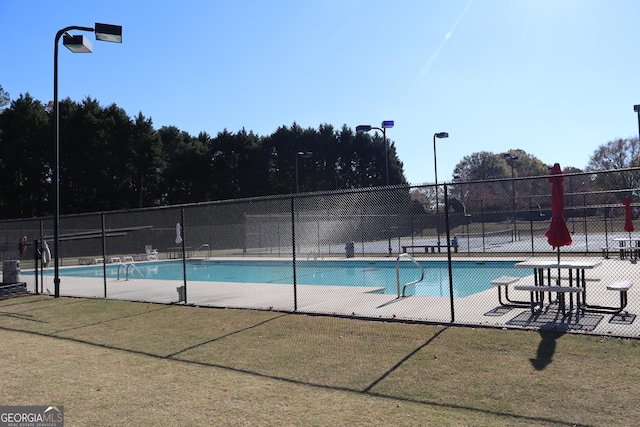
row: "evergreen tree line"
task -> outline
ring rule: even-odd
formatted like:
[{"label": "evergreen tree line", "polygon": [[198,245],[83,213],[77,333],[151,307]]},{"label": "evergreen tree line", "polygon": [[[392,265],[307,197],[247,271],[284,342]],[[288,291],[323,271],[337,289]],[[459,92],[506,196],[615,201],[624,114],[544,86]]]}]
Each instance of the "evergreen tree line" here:
[{"label": "evergreen tree line", "polygon": [[[194,136],[173,126],[165,126],[155,130],[151,119],[140,113],[133,118],[115,104],[104,107],[96,100],[88,97],[80,103],[67,99],[60,101],[60,208],[62,214],[103,211],[280,194],[296,192],[357,188],[386,184],[384,140],[378,133],[357,133],[345,125],[339,130],[328,124],[305,129],[294,123],[290,126],[282,126],[270,135],[262,136],[243,130],[233,133],[226,130],[213,137],[204,132]],[[0,218],[20,218],[53,214],[53,172],[55,147],[52,108],[26,94],[13,101],[0,114],[0,214]],[[389,141],[389,184],[406,184],[402,164],[396,154],[394,143]]]},{"label": "evergreen tree line", "polygon": [[[280,127],[267,137],[243,130],[233,133],[225,130],[213,137],[204,132],[194,136],[173,126],[164,126],[156,130],[151,119],[140,113],[133,118],[115,104],[104,107],[89,96],[80,103],[65,99],[60,102],[60,206],[62,214],[104,211],[302,192],[359,188],[387,184],[384,140],[379,132],[357,133],[344,124],[339,130],[328,124],[305,129],[296,124]],[[51,103],[45,105],[26,94],[12,101],[0,85],[0,219],[53,215],[53,167],[55,146]],[[502,153],[479,151],[463,157],[454,169],[451,182],[475,182],[473,186],[459,186],[451,191],[451,196],[467,203],[481,202],[484,210],[521,208],[522,185],[482,183],[490,179],[547,175],[549,165],[522,149],[512,149]],[[640,163],[640,143],[637,138],[619,138],[597,147],[584,171],[588,172],[638,167]],[[594,179],[572,180],[573,191],[587,192],[639,187],[640,173],[633,171],[629,173],[594,175]],[[389,185],[406,184],[403,168],[392,141],[388,141]],[[442,199],[432,186],[412,190],[412,198],[427,210],[434,210],[436,196]],[[530,194],[544,194],[548,187],[545,181],[539,181],[526,188]],[[563,173],[578,173],[584,170],[563,164]]]}]

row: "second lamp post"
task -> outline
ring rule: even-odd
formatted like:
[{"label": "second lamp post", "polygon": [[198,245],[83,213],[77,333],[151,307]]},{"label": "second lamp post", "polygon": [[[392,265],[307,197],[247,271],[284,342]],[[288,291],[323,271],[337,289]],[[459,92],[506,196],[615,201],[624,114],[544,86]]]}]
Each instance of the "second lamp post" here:
[{"label": "second lamp post", "polygon": [[386,129],[394,126],[394,120],[386,120],[382,122],[381,127],[376,127],[369,125],[358,125],[356,128],[356,132],[368,132],[373,129],[381,131],[383,135],[383,139],[385,152],[385,178],[386,176],[385,184],[389,186],[389,169],[388,150],[388,146],[386,136]]},{"label": "second lamp post", "polygon": [[[378,130],[382,132],[383,136],[385,159],[385,185],[389,186],[389,166],[388,149],[388,145],[386,137],[386,129],[394,126],[394,120],[386,120],[381,123],[381,127],[374,127],[370,125],[358,125],[356,128],[356,132],[368,132],[373,129]],[[387,224],[386,226],[388,239],[388,250],[390,256],[392,252],[391,241],[391,236],[388,217],[385,215],[386,220]]]},{"label": "second lamp post", "polygon": [[517,237],[516,212],[516,207],[515,188],[514,183],[515,177],[514,172],[515,162],[519,161],[519,157],[510,153],[506,153],[502,156],[506,159],[509,159],[509,163],[511,168],[512,206],[511,205],[512,210],[512,224],[513,228],[512,237],[512,241],[515,241]]},{"label": "second lamp post", "polygon": [[437,175],[437,165],[436,142],[436,138],[448,138],[449,134],[446,132],[440,132],[434,134],[433,140],[434,160],[435,189],[436,209],[436,223],[437,237],[438,251],[440,251],[440,246],[441,242],[440,238],[440,234],[438,218],[439,212],[438,184]]}]

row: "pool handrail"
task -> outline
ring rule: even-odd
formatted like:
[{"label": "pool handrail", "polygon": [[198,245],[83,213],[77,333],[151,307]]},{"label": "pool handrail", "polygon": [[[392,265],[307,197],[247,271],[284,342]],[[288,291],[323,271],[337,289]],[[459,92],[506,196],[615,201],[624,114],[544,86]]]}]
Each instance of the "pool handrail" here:
[{"label": "pool handrail", "polygon": [[200,250],[206,247],[208,252],[207,253],[207,259],[211,257],[211,249],[209,244],[207,243],[203,243],[205,244],[202,244],[198,247],[195,249],[194,254]]},{"label": "pool handrail", "polygon": [[307,255],[307,261],[309,261],[313,255],[313,260],[316,261],[320,257],[323,261],[324,259],[324,255],[321,251],[315,252],[317,251],[313,250]]},{"label": "pool handrail", "polygon": [[142,279],[144,279],[144,275],[142,273],[134,263],[121,263],[118,265],[117,276],[117,280],[120,280],[120,268],[124,266],[125,268],[125,280],[128,281],[129,279],[129,273],[130,271],[134,272],[134,268],[140,275]]},{"label": "pool handrail", "polygon": [[[424,269],[421,264],[418,263],[410,254],[406,253],[401,253],[403,254],[398,255],[396,259],[396,268],[397,288],[397,292],[398,298],[405,297],[406,287],[416,284],[420,282],[424,279]],[[406,283],[402,288],[402,294],[400,291],[400,275],[399,271],[400,261],[403,258],[408,258],[412,262],[419,267],[421,271],[421,275],[420,279],[410,282]]]}]

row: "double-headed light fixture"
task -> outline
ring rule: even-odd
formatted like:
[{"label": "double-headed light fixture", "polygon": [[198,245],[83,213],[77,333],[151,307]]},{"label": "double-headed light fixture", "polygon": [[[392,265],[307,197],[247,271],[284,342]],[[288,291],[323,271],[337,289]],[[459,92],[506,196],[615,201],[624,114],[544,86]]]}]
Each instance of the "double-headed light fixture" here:
[{"label": "double-headed light fixture", "polygon": [[[381,131],[383,135],[385,163],[385,183],[388,187],[389,183],[389,164],[388,149],[388,145],[386,137],[386,129],[394,126],[394,120],[386,120],[381,123],[381,127],[376,127],[369,125],[360,125],[356,126],[356,132],[368,132],[373,129]],[[391,236],[389,230],[388,218],[385,216],[387,222],[388,246],[389,256],[392,252],[391,241]]]},{"label": "double-headed light fixture", "polygon": [[67,32],[77,30],[77,31],[94,32],[96,40],[119,43],[122,43],[122,27],[115,25],[96,23],[94,27],[72,26],[66,27],[60,30],[56,33],[54,45],[54,125],[55,141],[54,174],[53,178],[54,184],[54,252],[53,256],[54,260],[54,296],[59,298],[60,290],[59,265],[59,232],[60,208],[59,185],[59,113],[58,88],[58,48],[60,38],[63,38],[63,45],[75,53],[92,53],[92,43],[83,35],[72,35]]},{"label": "double-headed light fixture", "polygon": [[298,159],[299,157],[308,158],[313,157],[313,152],[305,151],[307,152],[304,152],[300,151],[296,153],[295,160],[295,192],[297,193],[299,192],[298,165]]},{"label": "double-headed light fixture", "polygon": [[381,123],[381,127],[376,127],[369,125],[360,125],[356,126],[356,132],[368,132],[372,130],[378,130],[382,132],[385,151],[385,167],[386,185],[389,185],[389,169],[388,162],[389,164],[388,155],[388,146],[386,136],[386,129],[394,126],[394,120],[386,120]]}]

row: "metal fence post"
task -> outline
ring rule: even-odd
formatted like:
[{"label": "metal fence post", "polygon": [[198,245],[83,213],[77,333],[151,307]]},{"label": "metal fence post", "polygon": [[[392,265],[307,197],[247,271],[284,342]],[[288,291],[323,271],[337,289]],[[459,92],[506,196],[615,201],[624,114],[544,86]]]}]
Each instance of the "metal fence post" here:
[{"label": "metal fence post", "polygon": [[535,256],[534,238],[533,231],[533,220],[532,205],[532,201],[530,196],[529,198],[529,206],[530,226],[531,250],[532,256]]},{"label": "metal fence post", "polygon": [[455,323],[454,298],[453,282],[452,267],[452,263],[450,237],[451,235],[450,230],[449,211],[448,192],[447,185],[445,182],[444,187],[444,202],[446,235],[447,253],[447,262],[448,266],[449,284],[451,319],[451,323]]},{"label": "metal fence post", "polygon": [[181,244],[182,248],[183,271],[184,289],[184,304],[187,305],[187,284],[186,261],[185,240],[186,236],[185,232],[184,215],[184,208],[181,208],[181,213],[180,217],[181,223],[181,229],[182,237],[181,235],[182,240]]},{"label": "metal fence post", "polygon": [[107,298],[107,284],[106,261],[106,238],[105,217],[105,213],[101,213],[102,242],[103,268],[103,274],[104,298]]},{"label": "metal fence post", "polygon": [[294,304],[294,311],[297,311],[297,288],[296,265],[296,252],[295,229],[295,199],[292,194],[290,208],[291,212],[292,242],[292,264],[293,282]]},{"label": "metal fence post", "polygon": [[34,250],[33,254],[34,258],[34,271],[35,275],[34,282],[35,283],[34,290],[34,292],[37,296],[39,294],[38,289],[38,260],[40,251],[39,250],[40,246],[40,242],[37,238],[34,242]]}]

